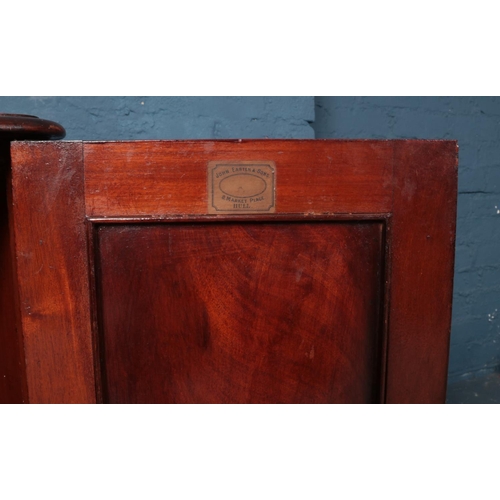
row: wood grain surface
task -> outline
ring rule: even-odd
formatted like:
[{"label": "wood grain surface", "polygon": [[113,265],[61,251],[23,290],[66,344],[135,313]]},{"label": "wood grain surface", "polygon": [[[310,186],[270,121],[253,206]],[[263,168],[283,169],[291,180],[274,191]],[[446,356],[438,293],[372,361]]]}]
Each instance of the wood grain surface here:
[{"label": "wood grain surface", "polygon": [[38,118],[38,117],[30,115],[0,113],[0,141],[6,142],[11,141],[30,140],[34,141],[39,140],[62,139],[66,133],[65,129],[59,124],[55,122]]},{"label": "wood grain surface", "polygon": [[391,230],[392,247],[389,320],[389,334],[386,403],[445,403],[452,305],[457,195],[458,151],[455,141],[406,141],[395,143],[394,200]]},{"label": "wood grain surface", "polygon": [[[347,402],[436,403],[445,401],[452,296],[457,183],[457,145],[455,141],[244,140],[240,141],[154,141],[87,143],[12,142],[10,175],[7,143],[0,144],[0,279],[0,312],[3,316],[0,401],[49,403],[106,402]],[[207,167],[210,161],[228,161],[272,161],[276,166],[276,213],[257,215],[208,215]]]},{"label": "wood grain surface", "polygon": [[382,224],[378,222],[354,223],[233,223],[100,226],[99,231],[99,303],[102,314],[102,357],[105,400],[112,403],[344,403],[377,402],[379,395],[379,328],[383,251]]},{"label": "wood grain surface", "polygon": [[16,261],[20,300],[20,312],[23,331],[29,399],[33,403],[72,403],[95,402],[95,389],[91,337],[88,274],[88,261],[83,191],[82,143],[23,143],[12,144],[13,196],[13,226],[16,242]]},{"label": "wood grain surface", "polygon": [[257,140],[237,141],[148,141],[109,143],[88,143],[84,145],[87,213],[90,217],[192,215],[207,214],[207,166],[210,161],[223,160],[274,161],[276,168],[276,213],[390,213],[392,202],[392,143],[385,141]]}]

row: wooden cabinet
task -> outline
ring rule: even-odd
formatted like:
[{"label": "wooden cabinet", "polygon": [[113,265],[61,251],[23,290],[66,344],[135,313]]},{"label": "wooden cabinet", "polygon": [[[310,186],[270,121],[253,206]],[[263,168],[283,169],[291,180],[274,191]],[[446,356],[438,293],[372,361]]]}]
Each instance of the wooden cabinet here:
[{"label": "wooden cabinet", "polygon": [[5,402],[90,403],[437,403],[445,399],[452,292],[456,206],[457,146],[455,141],[230,140],[224,141],[48,142],[11,142],[10,153],[4,142],[4,197],[1,257],[2,285],[0,306],[4,317],[1,397]]}]

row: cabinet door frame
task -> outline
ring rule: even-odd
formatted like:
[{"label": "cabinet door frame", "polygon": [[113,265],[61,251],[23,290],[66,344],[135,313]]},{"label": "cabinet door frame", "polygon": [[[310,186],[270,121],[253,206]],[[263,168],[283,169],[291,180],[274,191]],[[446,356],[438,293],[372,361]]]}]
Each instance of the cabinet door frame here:
[{"label": "cabinet door frame", "polygon": [[[24,349],[27,390],[30,403],[92,403],[102,401],[97,334],[99,319],[95,293],[94,232],[97,224],[191,221],[208,223],[212,220],[384,220],[386,233],[385,288],[381,394],[384,403],[441,403],[445,401],[453,282],[458,152],[456,141],[241,140],[237,141],[146,141],[124,142],[18,142],[11,145],[12,171],[10,201],[19,323]],[[206,165],[213,160],[270,160],[276,163],[276,213],[259,215],[207,215]]]}]

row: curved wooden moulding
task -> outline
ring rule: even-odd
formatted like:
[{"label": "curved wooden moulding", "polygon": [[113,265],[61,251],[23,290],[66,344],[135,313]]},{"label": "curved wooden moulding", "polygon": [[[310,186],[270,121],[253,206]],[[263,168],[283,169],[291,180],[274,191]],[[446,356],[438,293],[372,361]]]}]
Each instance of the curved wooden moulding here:
[{"label": "curved wooden moulding", "polygon": [[66,133],[65,129],[59,124],[55,122],[38,118],[38,117],[30,115],[0,113],[0,141],[25,140],[48,140],[61,139],[65,137]]}]

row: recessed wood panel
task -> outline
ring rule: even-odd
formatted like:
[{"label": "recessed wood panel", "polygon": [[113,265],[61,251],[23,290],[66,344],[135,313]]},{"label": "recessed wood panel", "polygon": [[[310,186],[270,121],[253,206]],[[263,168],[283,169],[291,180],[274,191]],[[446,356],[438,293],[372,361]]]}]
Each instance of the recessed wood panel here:
[{"label": "recessed wood panel", "polygon": [[99,334],[103,392],[105,401],[117,403],[311,403],[374,402],[378,401],[380,364],[383,255],[383,223],[373,222],[186,223],[142,225],[100,225],[97,231],[98,304],[100,320]]}]

